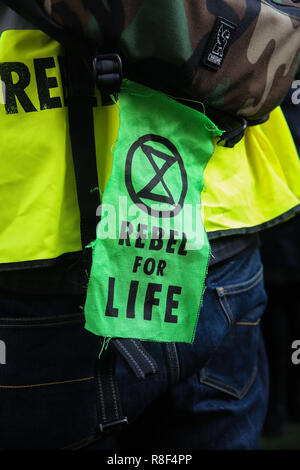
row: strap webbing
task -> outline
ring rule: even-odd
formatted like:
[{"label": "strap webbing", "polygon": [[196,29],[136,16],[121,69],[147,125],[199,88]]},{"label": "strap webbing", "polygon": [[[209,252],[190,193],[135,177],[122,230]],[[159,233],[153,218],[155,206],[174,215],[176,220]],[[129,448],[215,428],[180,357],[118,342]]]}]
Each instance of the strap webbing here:
[{"label": "strap webbing", "polygon": [[100,358],[96,358],[95,369],[95,380],[97,400],[97,415],[98,419],[97,430],[101,432],[108,432],[112,430],[119,429],[125,424],[129,424],[127,418],[123,412],[116,377],[115,367],[116,363],[116,354],[119,353],[135,374],[137,378],[141,380],[157,373],[158,369],[156,362],[143,347],[139,340],[116,338],[111,339],[105,348],[105,338],[102,338],[101,351]]},{"label": "strap webbing", "polygon": [[97,430],[101,432],[101,433],[111,431],[112,427],[115,431],[116,428],[128,423],[128,419],[124,416],[121,403],[116,377],[115,369],[116,357],[114,349],[104,349],[102,353],[101,358],[97,358],[95,364],[95,375],[97,415],[98,419]]},{"label": "strap webbing", "polygon": [[158,367],[154,359],[148,353],[143,347],[139,340],[131,339],[112,339],[111,342],[112,346],[117,350],[135,374],[139,380],[144,380],[147,376],[152,375],[157,373]]},{"label": "strap webbing", "polygon": [[100,197],[98,187],[97,169],[95,143],[94,128],[93,105],[95,104],[94,83],[92,73],[87,69],[86,64],[80,57],[67,55],[68,96],[69,126],[73,157],[74,167],[77,189],[77,195],[80,213],[80,224],[82,247],[83,250],[89,243],[95,239],[97,222],[96,211],[100,203]]}]

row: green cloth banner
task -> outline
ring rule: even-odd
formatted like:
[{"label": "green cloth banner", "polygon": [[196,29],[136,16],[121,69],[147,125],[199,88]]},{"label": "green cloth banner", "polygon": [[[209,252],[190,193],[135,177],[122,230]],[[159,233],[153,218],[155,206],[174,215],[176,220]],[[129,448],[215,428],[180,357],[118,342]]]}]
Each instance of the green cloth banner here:
[{"label": "green cloth banner", "polygon": [[199,312],[202,301],[210,251],[209,244],[201,218],[201,192],[204,186],[203,173],[214,150],[213,139],[222,133],[205,115],[179,103],[164,94],[124,79],[119,97],[120,123],[118,138],[114,149],[112,171],[102,199],[101,216],[96,239],[92,244],[93,258],[85,306],[86,329],[95,334],[106,337],[118,337],[167,342],[193,342]]}]

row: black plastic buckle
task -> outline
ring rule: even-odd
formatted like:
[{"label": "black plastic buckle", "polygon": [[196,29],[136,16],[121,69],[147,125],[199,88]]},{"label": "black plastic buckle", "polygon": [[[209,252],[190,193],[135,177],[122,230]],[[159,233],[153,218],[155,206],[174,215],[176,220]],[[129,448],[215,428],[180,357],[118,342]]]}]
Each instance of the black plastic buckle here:
[{"label": "black plastic buckle", "polygon": [[249,127],[261,124],[265,122],[269,119],[269,115],[267,115],[262,118],[255,120],[247,120],[241,117],[236,118],[241,125],[237,127],[226,132],[222,135],[217,143],[222,146],[232,148],[241,140],[245,133],[245,130]]},{"label": "black plastic buckle", "polygon": [[247,123],[246,119],[242,118],[239,118],[240,120],[241,125],[238,127],[229,131],[225,132],[220,138],[217,143],[222,146],[230,148],[233,148],[242,138],[247,127]]},{"label": "black plastic buckle", "polygon": [[96,84],[99,89],[101,93],[102,101],[102,105],[112,104],[112,99],[111,101],[110,95],[114,95],[116,100],[121,87],[122,79],[122,62],[120,56],[117,54],[102,54],[95,57],[93,61],[93,68],[94,76]]},{"label": "black plastic buckle", "polygon": [[128,425],[128,419],[129,418],[125,417],[124,418],[106,423],[104,424],[99,423],[97,426],[97,431],[103,433],[107,434],[111,432],[117,428],[117,429],[121,429],[124,425]]}]

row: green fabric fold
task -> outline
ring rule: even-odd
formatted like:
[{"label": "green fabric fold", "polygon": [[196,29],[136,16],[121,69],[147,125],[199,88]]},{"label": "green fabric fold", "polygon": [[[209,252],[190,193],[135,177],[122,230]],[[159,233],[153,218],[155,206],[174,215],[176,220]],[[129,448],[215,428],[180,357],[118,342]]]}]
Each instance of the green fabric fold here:
[{"label": "green fabric fold", "polygon": [[203,175],[206,166],[214,150],[213,139],[222,133],[205,115],[181,104],[161,93],[125,79],[119,96],[120,124],[118,137],[113,153],[113,163],[111,176],[104,192],[101,209],[101,220],[97,228],[97,236],[92,245],[93,259],[85,307],[86,329],[97,335],[108,337],[118,337],[167,342],[192,342],[202,301],[210,252],[209,244],[201,216],[201,192],[204,186]]}]

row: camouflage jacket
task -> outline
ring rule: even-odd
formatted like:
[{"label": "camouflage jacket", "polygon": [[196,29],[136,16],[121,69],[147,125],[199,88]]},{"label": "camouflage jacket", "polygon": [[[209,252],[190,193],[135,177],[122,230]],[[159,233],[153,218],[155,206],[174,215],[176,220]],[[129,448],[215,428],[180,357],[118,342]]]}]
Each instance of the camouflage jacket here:
[{"label": "camouflage jacket", "polygon": [[298,0],[106,0],[25,0],[7,0],[3,2],[59,40],[63,39],[80,52],[96,50],[100,52],[118,53],[122,58],[125,76],[131,79],[173,95],[198,100],[211,107],[250,119],[260,119],[282,102],[300,65],[300,4]]}]

